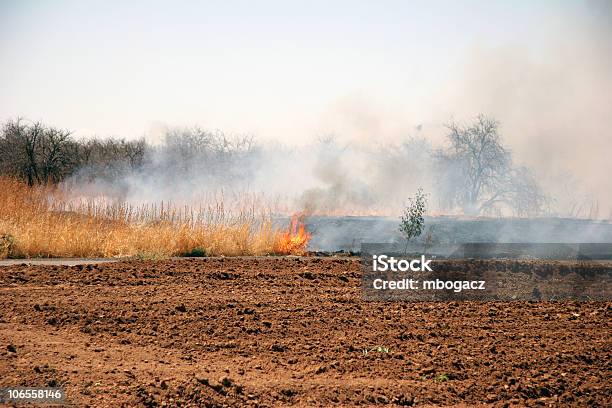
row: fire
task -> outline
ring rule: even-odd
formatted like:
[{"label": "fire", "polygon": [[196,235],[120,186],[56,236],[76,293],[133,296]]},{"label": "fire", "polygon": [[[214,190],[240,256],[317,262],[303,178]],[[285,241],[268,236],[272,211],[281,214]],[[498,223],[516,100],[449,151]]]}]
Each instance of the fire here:
[{"label": "fire", "polygon": [[301,214],[294,214],[291,218],[291,222],[287,231],[282,234],[277,244],[277,248],[276,252],[280,254],[286,254],[301,255],[305,253],[308,244],[311,238],[311,234],[306,229],[304,221],[305,215],[300,213]]}]

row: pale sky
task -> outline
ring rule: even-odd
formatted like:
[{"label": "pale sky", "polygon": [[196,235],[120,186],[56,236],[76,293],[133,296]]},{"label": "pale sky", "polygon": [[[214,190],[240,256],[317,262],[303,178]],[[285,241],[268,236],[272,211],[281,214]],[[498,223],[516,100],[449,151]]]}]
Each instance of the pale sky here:
[{"label": "pale sky", "polygon": [[599,203],[605,216],[612,215],[612,159],[612,0],[358,1],[124,1],[0,1],[0,122],[19,116],[72,130],[77,137],[97,136],[146,137],[151,141],[159,140],[165,126],[198,126],[234,133],[251,133],[261,140],[275,140],[287,145],[306,143],[329,132],[349,142],[396,141],[415,133],[416,127],[435,144],[441,143],[448,120],[466,121],[482,112],[500,120],[502,134],[518,163],[530,167],[554,197],[569,195]]},{"label": "pale sky", "polygon": [[154,132],[160,125],[199,125],[293,142],[328,132],[357,133],[383,121],[389,124],[375,130],[384,133],[401,133],[422,122],[447,120],[441,116],[457,114],[444,104],[444,112],[432,113],[441,102],[435,99],[462,68],[474,50],[519,47],[537,55],[548,44],[556,29],[569,21],[589,18],[589,3],[577,1],[273,1],[0,1],[0,121],[20,115],[72,130],[78,135],[135,137]]}]

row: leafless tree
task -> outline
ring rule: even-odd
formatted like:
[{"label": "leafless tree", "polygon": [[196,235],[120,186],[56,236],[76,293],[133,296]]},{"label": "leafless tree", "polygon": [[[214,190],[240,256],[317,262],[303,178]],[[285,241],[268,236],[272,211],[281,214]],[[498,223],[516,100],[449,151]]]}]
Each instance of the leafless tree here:
[{"label": "leafless tree", "polygon": [[196,170],[200,174],[221,179],[243,178],[249,176],[251,161],[257,154],[257,147],[251,135],[228,135],[221,131],[207,131],[197,127],[191,128],[174,128],[169,130],[162,145],[155,150],[155,160],[160,168],[167,169],[169,173],[174,174],[183,172],[187,173]]},{"label": "leafless tree", "polygon": [[24,148],[22,148],[23,143],[22,138],[26,131],[26,125],[20,117],[14,121],[10,121],[4,124],[0,136],[0,170],[2,174],[17,177],[21,177],[26,174],[22,172],[26,168],[27,156]]},{"label": "leafless tree", "polygon": [[143,138],[135,140],[115,139],[103,139],[93,138],[79,143],[77,156],[79,161],[77,179],[93,179],[97,178],[111,181],[123,176],[129,172],[140,169],[144,165],[149,147]]},{"label": "leafless tree", "polygon": [[463,125],[452,122],[447,126],[450,145],[449,149],[438,152],[439,167],[443,173],[441,178],[445,180],[440,189],[443,203],[448,207],[459,205],[467,215],[494,213],[504,206],[511,209],[516,215],[529,215],[537,213],[541,210],[544,198],[537,184],[527,168],[514,166],[511,153],[504,147],[499,132],[499,125],[497,121],[484,115],[479,115],[473,124]]},{"label": "leafless tree", "polygon": [[30,123],[20,117],[5,124],[0,135],[0,168],[4,174],[25,179],[29,185],[59,181],[63,177],[74,169],[75,162],[73,155],[74,145],[70,137],[70,132],[45,126],[40,122]]},{"label": "leafless tree", "polygon": [[40,166],[40,182],[47,183],[57,183],[73,172],[78,164],[78,158],[76,153],[78,152],[77,144],[71,139],[71,133],[65,130],[53,128],[45,128],[42,134],[36,156],[36,160]]}]

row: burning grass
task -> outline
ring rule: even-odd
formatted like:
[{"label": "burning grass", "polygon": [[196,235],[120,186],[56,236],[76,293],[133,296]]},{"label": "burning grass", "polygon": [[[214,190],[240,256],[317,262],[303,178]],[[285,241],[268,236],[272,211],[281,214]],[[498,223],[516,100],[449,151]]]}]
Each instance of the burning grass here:
[{"label": "burning grass", "polygon": [[30,187],[21,182],[6,178],[0,178],[0,257],[111,257],[134,256],[149,258],[159,258],[197,253],[211,256],[220,255],[232,256],[241,255],[298,254],[304,252],[308,241],[302,237],[297,240],[298,244],[286,245],[287,239],[293,240],[292,229],[286,232],[273,225],[271,216],[265,213],[259,214],[254,207],[247,207],[234,212],[226,211],[222,202],[196,209],[189,207],[176,208],[170,204],[133,206],[125,203],[115,203],[104,200],[69,200],[64,192],[55,187]]},{"label": "burning grass", "polygon": [[287,231],[282,234],[277,242],[275,252],[280,253],[302,255],[306,250],[308,243],[311,238],[311,234],[306,229],[304,221],[305,215],[303,214],[294,214],[291,219],[290,225]]}]

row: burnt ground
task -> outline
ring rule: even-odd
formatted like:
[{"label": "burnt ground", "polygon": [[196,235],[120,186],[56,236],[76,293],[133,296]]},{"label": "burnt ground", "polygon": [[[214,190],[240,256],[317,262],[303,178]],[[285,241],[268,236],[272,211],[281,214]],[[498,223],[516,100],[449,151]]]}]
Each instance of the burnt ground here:
[{"label": "burnt ground", "polygon": [[612,302],[365,302],[361,297],[359,260],[355,258],[233,258],[122,262],[92,265],[15,265],[0,267],[0,386],[62,386],[67,390],[68,400],[76,406],[210,406],[361,405],[384,404],[409,406],[470,405],[515,406],[611,406]]}]

